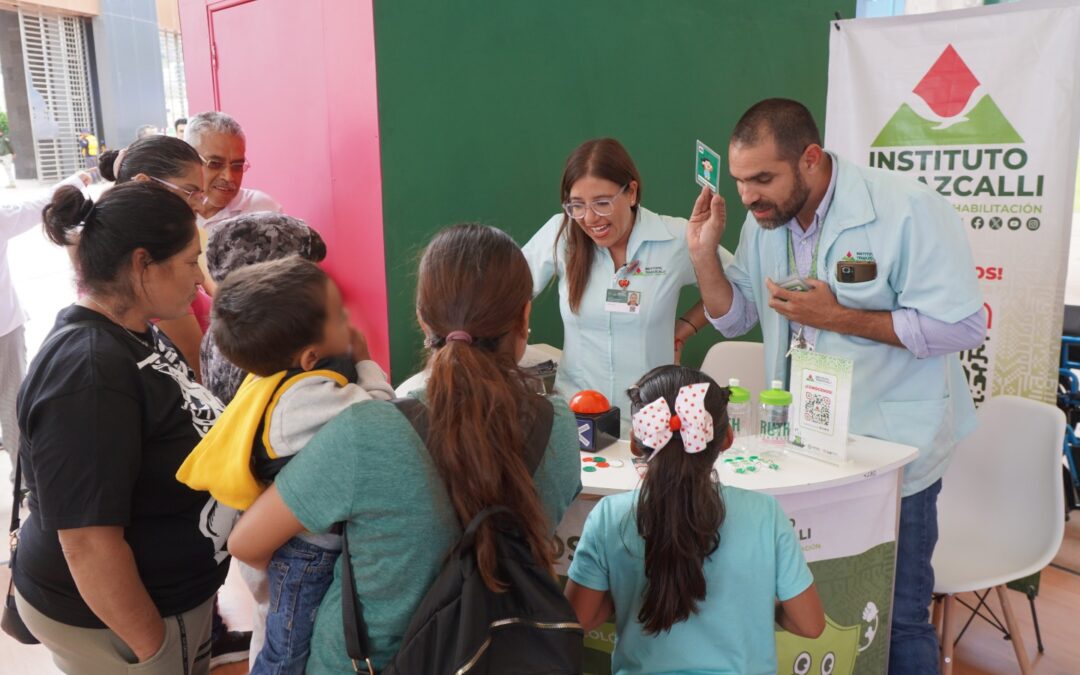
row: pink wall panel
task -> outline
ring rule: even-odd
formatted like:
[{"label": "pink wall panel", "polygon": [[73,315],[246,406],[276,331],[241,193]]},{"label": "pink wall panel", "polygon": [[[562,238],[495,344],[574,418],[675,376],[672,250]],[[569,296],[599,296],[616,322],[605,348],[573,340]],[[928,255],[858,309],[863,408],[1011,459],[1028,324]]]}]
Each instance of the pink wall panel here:
[{"label": "pink wall panel", "polygon": [[199,111],[213,109],[213,89],[209,32],[209,24],[206,0],[179,0],[179,4],[185,71],[188,99],[188,109],[193,114]]},{"label": "pink wall panel", "polygon": [[321,43],[327,102],[328,152],[332,173],[324,178],[333,184],[334,195],[332,219],[337,225],[336,242],[329,255],[331,268],[349,276],[349,298],[354,316],[363,317],[362,329],[367,329],[373,356],[389,373],[389,339],[386,265],[383,232],[383,200],[376,71],[375,36],[372,0],[322,0],[323,39]]},{"label": "pink wall panel", "polygon": [[389,363],[385,264],[382,231],[382,203],[373,22],[371,0],[327,0],[299,3],[289,0],[227,0],[205,3],[201,0],[182,0],[181,9],[190,111],[215,108],[235,116],[246,129],[248,157],[253,167],[245,178],[245,185],[266,191],[283,204],[287,213],[305,219],[326,238],[329,253],[325,266],[341,287],[354,320],[368,338],[373,356],[385,369]]}]

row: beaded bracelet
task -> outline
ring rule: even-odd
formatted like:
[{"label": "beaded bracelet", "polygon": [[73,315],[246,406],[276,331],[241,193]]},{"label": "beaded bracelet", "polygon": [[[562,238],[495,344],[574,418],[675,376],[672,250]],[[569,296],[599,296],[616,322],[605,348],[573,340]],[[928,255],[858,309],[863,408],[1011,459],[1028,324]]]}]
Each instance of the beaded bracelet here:
[{"label": "beaded bracelet", "polygon": [[690,321],[682,316],[681,316],[677,318],[677,319],[686,323],[690,325],[694,330],[694,334],[698,333],[699,328]]}]

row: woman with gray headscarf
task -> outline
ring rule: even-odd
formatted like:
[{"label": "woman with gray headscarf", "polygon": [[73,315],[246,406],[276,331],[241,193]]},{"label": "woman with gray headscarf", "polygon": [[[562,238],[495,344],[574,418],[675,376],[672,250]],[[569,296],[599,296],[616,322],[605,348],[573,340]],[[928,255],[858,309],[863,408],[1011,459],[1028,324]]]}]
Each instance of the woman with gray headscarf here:
[{"label": "woman with gray headscarf", "polygon": [[[211,225],[205,252],[209,274],[215,283],[219,283],[233,270],[257,263],[298,255],[314,262],[321,262],[326,257],[326,246],[319,234],[301,220],[280,213],[265,211],[240,215]],[[203,383],[224,403],[231,401],[247,373],[235,366],[221,355],[214,341],[212,331],[207,330],[203,338],[201,356]]]}]

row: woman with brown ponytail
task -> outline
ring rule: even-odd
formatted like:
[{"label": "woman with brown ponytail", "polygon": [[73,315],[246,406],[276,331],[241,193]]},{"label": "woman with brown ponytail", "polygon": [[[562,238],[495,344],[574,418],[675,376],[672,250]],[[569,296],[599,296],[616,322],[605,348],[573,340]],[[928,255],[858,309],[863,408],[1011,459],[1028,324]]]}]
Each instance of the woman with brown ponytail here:
[{"label": "woman with brown ponytail", "polygon": [[[407,624],[461,532],[461,524],[491,505],[503,505],[516,512],[527,527],[526,536],[537,559],[550,566],[553,560],[552,531],[581,487],[575,422],[564,401],[553,397],[554,419],[542,461],[530,477],[522,452],[529,436],[548,433],[534,422],[545,400],[536,394],[536,385],[517,366],[527,341],[531,294],[530,270],[516,243],[502,231],[481,225],[458,225],[443,230],[430,243],[420,263],[416,311],[430,350],[426,390],[415,394],[425,405],[428,428],[426,445],[403,414],[391,403],[374,401],[352,406],[319,431],[310,444],[279,473],[275,482],[242,517],[228,543],[234,556],[253,566],[264,567],[273,551],[300,530],[321,531],[346,520],[353,569],[371,641],[373,665],[380,670],[398,649]],[[323,598],[317,618],[306,673],[353,673],[344,645],[341,612],[340,573]],[[483,528],[477,543],[481,573],[489,587],[499,589],[503,582],[495,573],[493,541]]]},{"label": "woman with brown ponytail", "polygon": [[814,638],[824,630],[824,613],[812,577],[788,519],[772,496],[720,485],[713,467],[719,454],[733,442],[726,409],[729,392],[698,370],[664,365],[649,372],[628,392],[633,412],[632,451],[649,459],[640,489],[604,498],[589,514],[571,564],[565,592],[587,632],[615,614],[617,639],[611,665],[613,674],[668,672],[774,674],[777,669],[773,621],[794,634]]}]

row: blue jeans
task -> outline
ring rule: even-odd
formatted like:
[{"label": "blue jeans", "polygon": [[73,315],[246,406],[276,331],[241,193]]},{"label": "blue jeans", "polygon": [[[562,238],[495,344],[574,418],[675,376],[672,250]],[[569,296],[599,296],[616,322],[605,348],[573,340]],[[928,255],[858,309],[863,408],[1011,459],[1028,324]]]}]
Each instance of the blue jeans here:
[{"label": "blue jeans", "polygon": [[929,610],[934,584],[934,575],[931,559],[938,537],[937,500],[943,483],[939,480],[926,489],[901,500],[889,666],[889,675],[931,675],[939,672],[940,655],[938,638],[929,620]]},{"label": "blue jeans", "polygon": [[303,675],[309,653],[316,614],[322,599],[333,578],[334,566],[341,551],[325,549],[295,537],[275,551],[268,568],[270,597],[265,642],[252,667],[249,675]]}]

